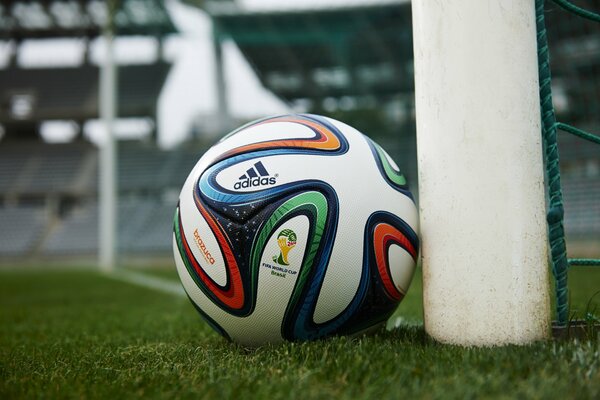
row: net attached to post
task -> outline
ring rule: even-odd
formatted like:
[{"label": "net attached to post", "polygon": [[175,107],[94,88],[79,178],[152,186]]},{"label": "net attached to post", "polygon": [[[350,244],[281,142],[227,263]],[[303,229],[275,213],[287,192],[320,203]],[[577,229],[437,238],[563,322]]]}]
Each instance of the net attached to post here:
[{"label": "net attached to post", "polygon": [[[558,131],[574,135],[591,143],[600,145],[600,136],[561,122],[557,121],[552,99],[550,60],[545,20],[545,0],[536,0],[536,15],[540,88],[540,96],[542,120],[542,131],[546,160],[546,170],[548,182],[549,205],[547,217],[548,222],[553,274],[556,282],[557,316],[557,322],[559,326],[566,326],[569,318],[567,275],[569,267],[574,265],[587,266],[600,266],[600,259],[567,258],[567,254],[563,222],[564,218],[564,212],[559,165],[559,156],[557,138]],[[550,0],[555,4],[578,16],[600,24],[600,13],[584,9],[566,0]],[[600,147],[598,149],[600,155]]]}]

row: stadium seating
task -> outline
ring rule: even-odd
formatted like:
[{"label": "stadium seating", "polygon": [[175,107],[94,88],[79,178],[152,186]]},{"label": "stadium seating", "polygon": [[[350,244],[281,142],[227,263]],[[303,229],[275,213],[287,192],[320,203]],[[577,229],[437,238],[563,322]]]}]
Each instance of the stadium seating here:
[{"label": "stadium seating", "polygon": [[[34,120],[75,119],[83,120],[98,117],[98,90],[99,70],[98,66],[85,64],[76,68],[33,68],[29,69],[11,68],[0,73],[0,87],[5,95],[12,94],[26,94],[32,97],[34,105],[30,118]],[[152,64],[119,66],[119,83],[118,114],[122,117],[138,117],[152,114],[156,107],[156,100],[164,83],[170,68],[171,64],[162,61]],[[9,107],[0,107],[0,122],[12,121]],[[66,73],[70,79],[64,79]]]},{"label": "stadium seating", "polygon": [[0,207],[0,240],[0,257],[9,257],[22,255],[32,251],[35,247],[42,236],[48,221],[42,207],[28,206],[10,206],[6,207]]},{"label": "stadium seating", "polygon": [[[83,171],[83,163],[90,150],[90,146],[75,146],[53,145],[38,151],[30,155],[30,162],[32,166],[27,175],[23,177],[16,189],[19,193],[57,193],[74,192],[79,181],[78,177]],[[88,189],[87,184],[80,188],[80,190]]]},{"label": "stadium seating", "polygon": [[[99,207],[97,202],[98,172],[98,150],[89,143],[75,143],[52,145],[40,143],[6,143],[0,145],[0,213],[0,226],[12,229],[0,229],[0,258],[36,254],[44,257],[77,255],[94,257],[98,248]],[[162,150],[154,145],[138,142],[122,142],[118,147],[119,216],[118,241],[120,253],[133,256],[167,254],[171,251],[172,220],[178,193],[186,177],[206,148],[199,145],[190,145],[170,151]],[[600,237],[600,179],[578,170],[574,173],[564,170],[562,183],[565,205],[565,226],[567,234],[573,237]],[[414,138],[401,141],[380,141],[407,176],[415,195],[417,174],[415,161],[402,155],[415,150]],[[581,145],[577,141],[561,142],[566,167],[576,162]],[[35,200],[37,205],[18,205],[22,198]]]},{"label": "stadium seating", "polygon": [[29,160],[26,148],[12,147],[10,150],[0,146],[0,193],[6,195],[11,193],[15,187]]},{"label": "stadium seating", "polygon": [[[117,236],[119,251],[124,254],[142,255],[146,254],[167,253],[171,248],[172,217],[176,204],[162,203],[158,201],[141,198],[133,198],[119,203],[118,210],[119,219]],[[49,237],[45,243],[42,252],[47,255],[92,255],[96,253],[98,248],[98,236],[99,212],[98,205],[95,201],[78,207],[72,211]]]},{"label": "stadium seating", "polygon": [[172,244],[172,232],[173,216],[176,204],[146,201],[140,204],[134,204],[133,207],[138,208],[139,216],[135,226],[127,230],[119,230],[123,237],[123,244],[122,251],[137,254],[145,254],[150,255],[160,253],[170,252]]},{"label": "stadium seating", "polygon": [[43,253],[50,255],[69,255],[92,254],[97,251],[98,241],[98,208],[95,203],[78,207],[71,212],[54,231],[50,234],[43,247]]},{"label": "stadium seating", "polygon": [[[29,255],[35,253],[46,256],[95,255],[98,247],[98,206],[97,201],[98,173],[98,150],[89,143],[74,143],[50,145],[41,143],[7,143],[0,145],[0,200],[13,199],[35,199],[37,206],[0,206],[0,226],[12,228],[0,231],[0,257]],[[118,176],[120,199],[117,213],[121,216],[118,226],[118,242],[120,252],[124,254],[153,254],[169,252],[171,247],[171,229],[173,213],[176,205],[176,196],[189,172],[204,150],[202,146],[166,151],[138,142],[130,143],[124,142],[119,145]]]}]

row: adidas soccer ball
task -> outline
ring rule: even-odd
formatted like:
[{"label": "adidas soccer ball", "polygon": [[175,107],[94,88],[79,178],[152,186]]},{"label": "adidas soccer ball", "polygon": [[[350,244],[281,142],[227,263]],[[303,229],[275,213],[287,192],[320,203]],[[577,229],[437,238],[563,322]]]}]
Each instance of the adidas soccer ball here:
[{"label": "adidas soccer ball", "polygon": [[336,120],[314,115],[289,115],[255,121],[233,132],[207,151],[194,168],[184,184],[175,216],[173,245],[176,264],[184,289],[202,317],[220,334],[244,345],[253,346],[285,340],[309,340],[332,335],[354,334],[379,325],[389,318],[409,287],[418,254],[417,210],[404,178],[393,161],[381,147],[353,128]]}]

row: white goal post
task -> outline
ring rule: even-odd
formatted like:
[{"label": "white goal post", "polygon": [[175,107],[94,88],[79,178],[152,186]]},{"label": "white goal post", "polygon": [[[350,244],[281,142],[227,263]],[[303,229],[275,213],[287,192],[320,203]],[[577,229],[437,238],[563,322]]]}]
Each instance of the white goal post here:
[{"label": "white goal post", "polygon": [[109,0],[107,4],[108,10],[108,20],[103,32],[106,48],[105,56],[100,72],[99,98],[100,116],[104,123],[106,136],[103,140],[99,150],[99,168],[100,172],[99,181],[99,249],[98,253],[100,269],[105,272],[111,272],[115,270],[117,253],[116,241],[117,237],[117,190],[116,169],[117,157],[116,142],[114,136],[114,124],[117,114],[117,88],[118,82],[114,51],[114,39],[113,18],[117,3],[113,0]]},{"label": "white goal post", "polygon": [[414,41],[420,220],[421,225],[425,328],[428,334],[439,341],[468,346],[483,346],[526,343],[550,337],[550,311],[547,236],[536,42],[536,32],[534,0],[414,0],[412,4]]}]

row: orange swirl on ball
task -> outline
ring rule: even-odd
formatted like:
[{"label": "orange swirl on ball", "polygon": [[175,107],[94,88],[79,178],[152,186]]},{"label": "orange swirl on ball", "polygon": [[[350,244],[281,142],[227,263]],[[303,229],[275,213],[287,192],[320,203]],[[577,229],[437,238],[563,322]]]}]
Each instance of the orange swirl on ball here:
[{"label": "orange swirl on ball", "polygon": [[325,126],[314,121],[297,116],[283,116],[261,121],[251,127],[272,123],[281,122],[298,123],[309,128],[316,134],[311,138],[283,139],[271,140],[253,143],[235,148],[223,154],[219,159],[224,159],[236,155],[252,151],[279,148],[287,148],[310,149],[326,151],[334,151],[341,148],[341,142],[337,135]]},{"label": "orange swirl on ball", "polygon": [[413,259],[416,259],[417,253],[416,249],[402,232],[390,224],[384,223],[380,223],[375,228],[373,238],[376,263],[379,274],[386,292],[393,300],[400,301],[404,295],[396,286],[393,282],[391,275],[389,263],[389,257],[387,253],[390,244],[397,244],[404,249],[411,255]]}]

